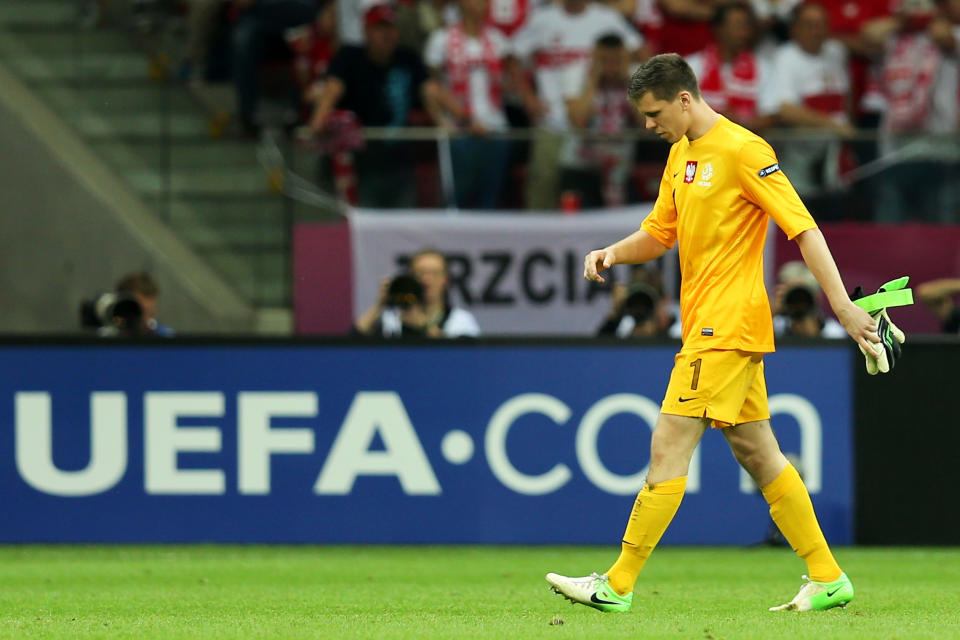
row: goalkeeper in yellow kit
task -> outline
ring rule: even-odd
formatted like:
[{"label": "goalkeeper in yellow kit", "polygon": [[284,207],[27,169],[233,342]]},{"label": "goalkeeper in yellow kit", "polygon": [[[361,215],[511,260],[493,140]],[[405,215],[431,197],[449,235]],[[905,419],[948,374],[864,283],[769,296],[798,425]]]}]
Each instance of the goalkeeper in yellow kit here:
[{"label": "goalkeeper in yellow kit", "polygon": [[770,610],[821,610],[848,603],[853,597],[853,585],[836,562],[819,527],[808,492],[795,468],[784,458],[770,425],[762,356],[775,350],[769,299],[763,281],[763,251],[769,216],[799,246],[805,261],[821,285],[837,317],[870,361],[883,353],[878,319],[851,302],[822,234],[780,167],[768,142],[715,112],[701,98],[696,77],[685,61],[674,53],[652,57],[633,74],[628,95],[644,118],[646,127],[672,144],[655,206],[636,233],[586,256],[584,277],[602,283],[600,272],[616,264],[634,264],[656,259],[678,242],[682,279],[681,304],[683,340],[652,437],[649,474],[629,517],[619,558],[605,574],[574,578],[551,573],[546,576],[552,588],[573,601],[605,611],[628,611],[638,574],[679,507],[685,488],[689,461],[708,425],[722,430],[735,457],[760,486],[774,520],[797,554],[807,562],[809,579],[791,601]]}]

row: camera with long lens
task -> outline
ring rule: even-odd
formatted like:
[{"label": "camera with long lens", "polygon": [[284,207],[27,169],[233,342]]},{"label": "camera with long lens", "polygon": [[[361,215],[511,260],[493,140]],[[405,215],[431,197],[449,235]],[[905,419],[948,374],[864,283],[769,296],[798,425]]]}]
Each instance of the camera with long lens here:
[{"label": "camera with long lens", "polygon": [[414,306],[424,305],[424,289],[422,284],[413,276],[406,274],[402,274],[393,278],[388,287],[386,299],[386,306],[395,308],[401,311],[407,310]]},{"label": "camera with long lens", "polygon": [[95,331],[99,336],[130,336],[143,334],[143,309],[141,305],[133,296],[123,293],[107,292],[81,302],[80,309],[80,323],[82,328]]},{"label": "camera with long lens", "polygon": [[638,325],[648,320],[653,317],[656,311],[660,296],[656,289],[652,286],[643,282],[634,282],[628,288],[628,292],[623,304],[623,315],[628,316],[632,316]]},{"label": "camera with long lens", "polygon": [[813,294],[809,288],[804,286],[793,286],[784,293],[783,304],[784,313],[793,321],[801,320],[818,311],[817,302]]}]

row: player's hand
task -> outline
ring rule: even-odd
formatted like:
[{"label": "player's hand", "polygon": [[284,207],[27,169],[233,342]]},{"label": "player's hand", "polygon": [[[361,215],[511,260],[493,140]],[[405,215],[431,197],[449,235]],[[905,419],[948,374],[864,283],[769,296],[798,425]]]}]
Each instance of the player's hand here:
[{"label": "player's hand", "polygon": [[592,251],[585,257],[584,274],[584,278],[589,281],[604,283],[605,279],[598,274],[617,263],[614,254],[610,248]]},{"label": "player's hand", "polygon": [[879,344],[881,339],[877,334],[877,322],[871,315],[851,302],[837,310],[838,319],[865,355],[873,354],[876,358],[883,349]]},{"label": "player's hand", "polygon": [[[876,333],[869,338],[871,343],[865,348],[861,345],[861,351],[866,359],[867,374],[888,373],[894,366],[902,353],[901,344],[905,342],[905,334],[891,321],[886,307],[878,308],[874,307],[881,301],[878,297],[866,296],[859,285],[850,296],[851,301],[876,323]],[[885,294],[884,302],[898,306],[912,304],[913,300],[909,289],[904,290],[909,278],[905,276],[886,283],[878,290],[877,295]],[[889,295],[899,291],[900,295]]]}]

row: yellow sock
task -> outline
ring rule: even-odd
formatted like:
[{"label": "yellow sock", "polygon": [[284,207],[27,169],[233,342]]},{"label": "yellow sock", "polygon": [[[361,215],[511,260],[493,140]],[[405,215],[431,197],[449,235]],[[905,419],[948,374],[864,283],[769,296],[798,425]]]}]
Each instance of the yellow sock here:
[{"label": "yellow sock", "polygon": [[616,562],[607,572],[610,586],[620,595],[624,595],[632,591],[635,582],[646,561],[674,516],[681,502],[686,487],[686,475],[652,485],[647,485],[638,495],[623,537],[621,554]]},{"label": "yellow sock", "polygon": [[782,533],[796,553],[807,562],[809,579],[820,582],[831,582],[839,578],[842,572],[835,560],[820,529],[808,492],[799,474],[792,464],[788,463],[786,467],[776,479],[761,490],[770,507],[770,514]]}]

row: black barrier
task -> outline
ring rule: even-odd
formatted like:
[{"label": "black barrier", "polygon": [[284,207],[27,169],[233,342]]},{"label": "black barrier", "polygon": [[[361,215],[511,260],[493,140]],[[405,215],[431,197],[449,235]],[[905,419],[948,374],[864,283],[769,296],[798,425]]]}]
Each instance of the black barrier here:
[{"label": "black barrier", "polygon": [[956,491],[960,484],[958,405],[957,379],[960,360],[960,338],[915,338],[911,336],[901,359],[890,374],[867,375],[860,357],[854,381],[856,506],[855,537],[858,544],[885,545],[921,544],[926,545],[960,545],[960,513]]}]

